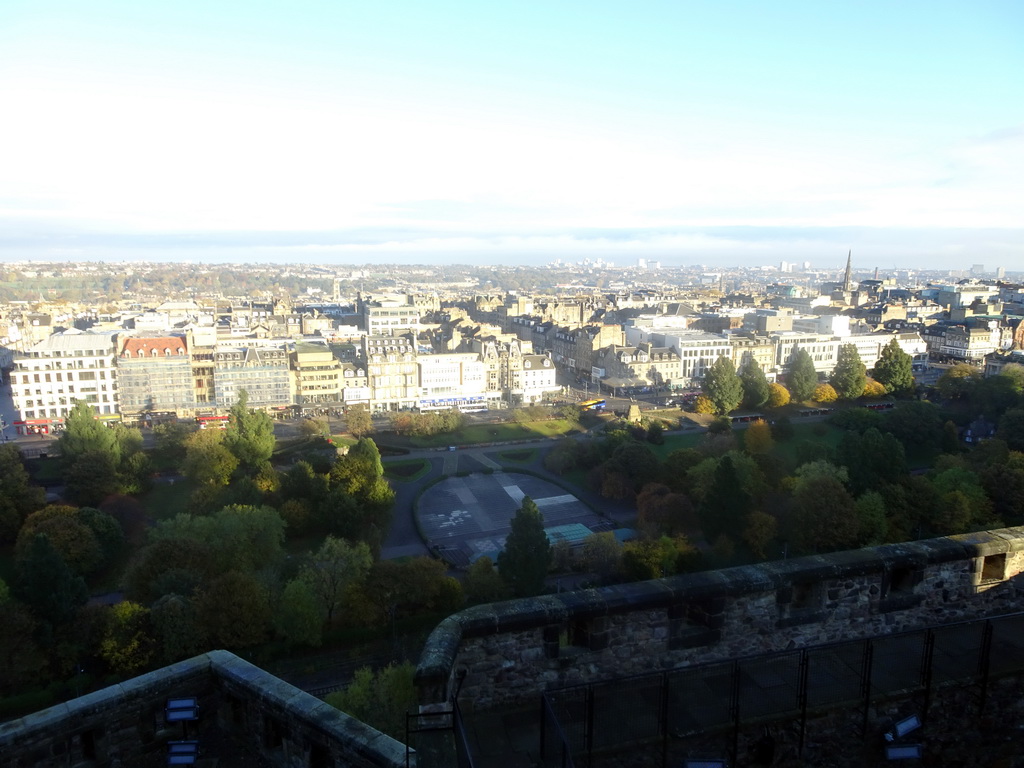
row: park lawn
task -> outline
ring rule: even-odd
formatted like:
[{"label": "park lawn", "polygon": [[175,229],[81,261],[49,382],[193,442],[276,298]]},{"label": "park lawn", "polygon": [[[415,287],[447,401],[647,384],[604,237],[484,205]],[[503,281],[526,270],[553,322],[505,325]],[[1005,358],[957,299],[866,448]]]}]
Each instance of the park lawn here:
[{"label": "park lawn", "polygon": [[183,478],[173,483],[155,483],[150,491],[142,497],[141,502],[148,515],[156,521],[171,519],[178,514],[188,512],[188,503],[194,489],[193,483]]},{"label": "park lawn", "polygon": [[431,463],[424,459],[411,459],[403,461],[390,461],[384,465],[384,470],[385,476],[392,480],[400,482],[412,482],[417,481],[429,472]]},{"label": "park lawn", "polygon": [[533,448],[520,449],[508,450],[499,452],[498,456],[501,460],[516,463],[528,463],[534,461],[538,455],[537,449]]},{"label": "park lawn", "polygon": [[688,448],[695,448],[702,439],[706,432],[702,430],[698,431],[690,431],[664,434],[664,443],[660,445],[647,443],[647,445],[659,459],[663,461],[672,452],[679,449]]},{"label": "park lawn", "polygon": [[563,436],[579,431],[579,427],[575,423],[562,419],[518,423],[477,424],[469,425],[456,432],[423,437],[412,437],[408,439],[412,446],[419,448],[433,448],[451,445],[470,445]]}]

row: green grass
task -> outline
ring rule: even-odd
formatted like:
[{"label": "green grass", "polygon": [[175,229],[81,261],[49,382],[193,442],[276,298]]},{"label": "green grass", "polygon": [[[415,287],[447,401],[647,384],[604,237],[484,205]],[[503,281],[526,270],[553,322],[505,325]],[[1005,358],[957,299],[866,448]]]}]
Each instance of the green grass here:
[{"label": "green grass", "polygon": [[699,444],[705,433],[704,431],[692,431],[692,432],[665,434],[663,445],[657,445],[649,443],[646,444],[660,460],[664,460],[670,453],[678,449],[689,448],[694,448]]},{"label": "green grass", "polygon": [[385,475],[389,478],[401,482],[416,482],[429,472],[430,464],[427,460],[421,459],[411,459],[406,461],[388,462],[384,467]]},{"label": "green grass", "polygon": [[553,419],[544,421],[528,422],[520,424],[509,423],[469,425],[455,433],[443,434],[426,437],[411,437],[408,442],[416,448],[433,448],[451,445],[470,445],[484,443],[501,442],[563,436],[579,431],[579,426],[567,420]]},{"label": "green grass", "polygon": [[539,453],[536,449],[521,449],[517,450],[508,450],[499,452],[498,457],[505,461],[517,463],[528,463],[534,461]]}]

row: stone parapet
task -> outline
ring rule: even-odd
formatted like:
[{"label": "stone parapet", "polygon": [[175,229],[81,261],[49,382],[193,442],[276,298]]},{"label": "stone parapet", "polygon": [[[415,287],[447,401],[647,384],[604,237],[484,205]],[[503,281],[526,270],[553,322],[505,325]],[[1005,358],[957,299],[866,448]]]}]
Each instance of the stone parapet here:
[{"label": "stone parapet", "polygon": [[0,725],[0,750],[5,768],[38,768],[42,766],[95,766],[148,764],[163,753],[168,741],[182,737],[182,725],[166,723],[165,706],[169,698],[189,697],[198,700],[200,719],[186,726],[203,749],[205,733],[214,728],[227,735],[241,750],[260,755],[271,764],[299,768],[321,765],[358,768],[400,768],[406,765],[406,746],[227,651],[213,651]]},{"label": "stone parapet", "polygon": [[474,606],[443,621],[427,640],[416,675],[421,704],[438,704],[450,698],[459,672],[462,700],[482,709],[523,703],[553,688],[846,639],[871,636],[1009,612],[1023,608],[1019,576],[1024,567],[1024,528],[1018,527],[751,565],[636,583]]}]

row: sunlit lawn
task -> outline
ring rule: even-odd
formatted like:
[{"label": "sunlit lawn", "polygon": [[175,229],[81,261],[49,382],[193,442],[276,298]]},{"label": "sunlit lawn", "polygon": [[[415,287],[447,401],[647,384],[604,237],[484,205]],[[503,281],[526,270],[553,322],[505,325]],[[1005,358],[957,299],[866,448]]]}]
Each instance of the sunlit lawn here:
[{"label": "sunlit lawn", "polygon": [[577,432],[580,428],[570,421],[559,419],[522,423],[475,424],[467,426],[453,434],[444,434],[425,437],[411,437],[408,442],[416,448],[431,448],[452,445],[463,445],[531,439],[546,437],[556,437]]}]

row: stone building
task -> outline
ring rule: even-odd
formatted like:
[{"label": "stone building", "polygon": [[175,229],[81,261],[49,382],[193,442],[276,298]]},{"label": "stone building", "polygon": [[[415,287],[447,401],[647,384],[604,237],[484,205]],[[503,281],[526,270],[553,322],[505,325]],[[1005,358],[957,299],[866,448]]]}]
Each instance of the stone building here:
[{"label": "stone building", "polygon": [[296,399],[298,404],[305,405],[331,403],[338,404],[341,399],[341,387],[342,375],[341,363],[334,355],[330,348],[325,345],[300,342],[295,345],[292,361],[295,378]]},{"label": "stone building", "polygon": [[90,404],[100,420],[115,420],[119,418],[119,402],[116,378],[116,333],[86,333],[70,330],[49,337],[31,347],[26,353],[15,356],[11,382],[14,405],[20,417],[13,423],[18,434],[49,433],[59,429],[68,413],[78,400]]},{"label": "stone building", "polygon": [[249,406],[253,408],[282,408],[291,405],[294,399],[288,352],[282,346],[258,347],[251,346],[243,347],[218,346],[214,354],[214,378],[215,402],[219,409],[228,410],[236,403],[242,390],[247,392]]},{"label": "stone building", "polygon": [[117,367],[120,412],[125,422],[146,425],[194,415],[196,408],[191,359],[185,338],[177,335],[162,336],[128,336],[119,339]]},{"label": "stone building", "polygon": [[369,387],[371,394],[370,408],[375,411],[389,411],[415,408],[420,398],[419,373],[415,332],[387,335],[367,335],[363,340],[363,357],[366,361]]}]

